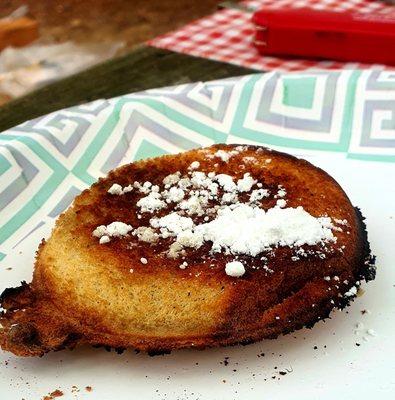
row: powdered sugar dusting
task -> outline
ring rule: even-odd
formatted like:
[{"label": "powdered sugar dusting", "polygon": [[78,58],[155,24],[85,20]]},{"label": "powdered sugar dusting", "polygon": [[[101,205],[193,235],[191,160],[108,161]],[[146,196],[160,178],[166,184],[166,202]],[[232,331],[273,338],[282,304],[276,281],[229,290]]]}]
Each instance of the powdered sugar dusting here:
[{"label": "powdered sugar dusting", "polygon": [[198,225],[193,230],[199,235],[203,235],[204,241],[212,242],[212,252],[221,252],[248,255],[253,257],[273,247],[286,246],[292,247],[306,245],[314,245],[325,242],[335,242],[336,238],[331,231],[332,225],[330,218],[314,218],[301,207],[293,208],[271,208],[267,212],[260,208],[245,204],[240,204],[235,207],[227,206],[218,211],[218,215],[213,221]]},{"label": "powdered sugar dusting", "polygon": [[[130,234],[138,240],[152,245],[167,239],[165,255],[171,259],[186,255],[187,249],[199,249],[205,244],[212,256],[218,252],[235,258],[226,264],[225,271],[229,276],[240,277],[245,273],[246,267],[237,257],[255,257],[259,255],[264,270],[268,273],[274,273],[268,265],[268,257],[274,256],[274,250],[279,247],[288,247],[292,250],[291,261],[295,262],[308,255],[313,255],[323,259],[337,239],[334,233],[342,230],[335,224],[344,226],[348,224],[346,220],[332,219],[326,216],[314,217],[301,207],[287,207],[287,188],[281,185],[273,190],[265,185],[265,181],[254,176],[250,173],[245,173],[237,178],[224,173],[201,171],[201,162],[193,161],[186,169],[185,175],[179,171],[169,174],[159,184],[135,182],[125,187],[114,183],[107,191],[113,195],[122,195],[134,189],[139,197],[135,204],[139,210],[136,216],[141,220],[143,214],[152,214],[148,224],[133,229],[130,225],[116,222],[107,226],[99,226],[93,232],[93,236],[98,237],[101,244],[107,243],[114,237],[121,237]],[[228,162],[230,158],[246,150],[242,145],[230,151],[219,150],[214,153],[207,153],[206,158],[219,158],[224,162]],[[252,163],[251,157],[243,157],[244,163]],[[319,246],[314,250],[306,249],[302,246]],[[355,295],[352,287],[345,296]],[[182,269],[187,266],[184,262],[178,265]],[[272,159],[267,159],[265,163],[270,163]],[[219,167],[215,162],[214,167]],[[266,204],[264,209],[261,204]]]},{"label": "powdered sugar dusting", "polygon": [[222,161],[227,163],[231,157],[239,153],[240,152],[236,150],[228,151],[222,150],[218,150],[215,154],[214,152],[214,156],[220,158]]}]

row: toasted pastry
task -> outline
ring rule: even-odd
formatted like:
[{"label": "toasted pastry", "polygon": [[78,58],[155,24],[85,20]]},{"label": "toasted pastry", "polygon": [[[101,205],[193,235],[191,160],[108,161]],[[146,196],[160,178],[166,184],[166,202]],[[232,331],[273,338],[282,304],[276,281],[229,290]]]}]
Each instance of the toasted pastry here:
[{"label": "toasted pastry", "polygon": [[250,343],[265,338],[274,338],[303,327],[311,327],[319,320],[327,318],[333,308],[346,306],[355,297],[360,281],[374,279],[375,271],[362,216],[333,178],[308,162],[264,147],[221,145],[143,160],[119,167],[76,197],[71,207],[59,217],[49,239],[43,240],[38,249],[32,282],[3,291],[0,302],[4,310],[0,317],[0,347],[21,356],[40,356],[47,352],[83,344],[106,346],[117,349],[133,348],[154,354],[179,349]]}]

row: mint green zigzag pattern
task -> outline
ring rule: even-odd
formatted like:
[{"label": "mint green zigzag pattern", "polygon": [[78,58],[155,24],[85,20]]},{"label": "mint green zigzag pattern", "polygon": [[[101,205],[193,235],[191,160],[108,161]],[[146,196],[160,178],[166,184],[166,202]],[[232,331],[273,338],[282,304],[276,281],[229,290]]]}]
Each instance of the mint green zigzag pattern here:
[{"label": "mint green zigzag pattern", "polygon": [[[262,144],[286,147],[349,153],[351,137],[354,133],[355,106],[357,89],[368,95],[370,91],[382,90],[382,80],[376,72],[367,77],[360,71],[346,72],[315,72],[282,76],[278,74],[261,74],[235,79],[163,89],[125,96],[109,101],[103,101],[59,111],[23,124],[0,134],[0,205],[2,195],[7,199],[6,187],[15,179],[25,180],[26,184],[21,186],[21,192],[0,210],[0,256],[4,256],[9,250],[15,235],[15,244],[21,237],[21,232],[33,217],[44,219],[49,217],[41,211],[47,203],[50,209],[62,211],[59,205],[61,193],[56,192],[61,185],[63,193],[73,193],[91,184],[101,175],[114,167],[129,154],[128,161],[217,142],[226,142],[229,135]],[[361,152],[351,152],[350,157],[365,160],[395,161],[395,151],[391,151],[391,140],[374,138],[375,143],[390,143],[383,153],[378,153],[365,144],[371,139],[369,131],[361,133]],[[17,158],[10,160],[10,146],[22,154],[39,170],[39,177],[28,181],[29,173]],[[395,110],[392,108],[392,116],[383,121],[381,128],[391,133],[395,128]],[[2,182],[10,173],[11,164],[17,165],[9,182]],[[373,116],[376,109],[366,100],[366,107]],[[32,193],[21,205],[21,199],[27,189]],[[387,110],[391,111],[392,101],[383,100]],[[391,84],[387,90],[395,93],[395,87]],[[1,247],[6,241],[7,247]],[[39,179],[39,185],[34,179]]]}]

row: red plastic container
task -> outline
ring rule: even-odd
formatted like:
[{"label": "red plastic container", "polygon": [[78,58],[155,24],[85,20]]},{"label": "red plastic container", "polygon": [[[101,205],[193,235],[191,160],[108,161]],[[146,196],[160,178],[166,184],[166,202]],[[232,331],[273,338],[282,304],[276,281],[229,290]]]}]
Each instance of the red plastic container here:
[{"label": "red plastic container", "polygon": [[300,8],[278,9],[261,9],[253,14],[253,21],[256,27],[255,45],[261,54],[309,58],[395,65],[395,6],[394,12],[385,14],[366,14],[351,12],[332,12]]}]

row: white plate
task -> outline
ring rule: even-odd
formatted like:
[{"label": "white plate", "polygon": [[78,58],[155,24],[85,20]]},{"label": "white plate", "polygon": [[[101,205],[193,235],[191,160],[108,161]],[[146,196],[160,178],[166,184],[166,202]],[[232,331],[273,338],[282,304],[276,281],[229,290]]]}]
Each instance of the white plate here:
[{"label": "white plate", "polygon": [[[267,340],[251,345],[197,351],[193,350],[176,351],[169,355],[150,357],[144,353],[136,354],[130,350],[121,355],[101,349],[86,347],[49,354],[41,358],[18,358],[9,353],[0,352],[0,400],[19,399],[36,400],[59,388],[63,393],[62,400],[73,399],[135,399],[139,400],[156,399],[204,400],[241,399],[348,399],[392,399],[395,392],[395,347],[394,343],[395,315],[395,165],[390,163],[368,162],[347,159],[341,154],[316,153],[305,158],[328,171],[345,189],[354,205],[359,206],[367,219],[368,232],[373,252],[377,257],[377,279],[363,286],[365,293],[343,311],[334,312],[331,319],[319,323],[311,330],[305,329],[274,340]],[[32,235],[1,263],[0,276],[0,289],[17,285],[22,280],[31,281],[34,253],[42,237],[48,236],[50,228],[48,224]],[[377,336],[367,334],[367,329],[373,329]],[[362,323],[364,327],[356,331],[356,323]],[[85,386],[91,386],[93,391],[87,392]],[[369,314],[362,314],[361,310],[370,310]],[[228,365],[223,364],[227,356]]]}]

